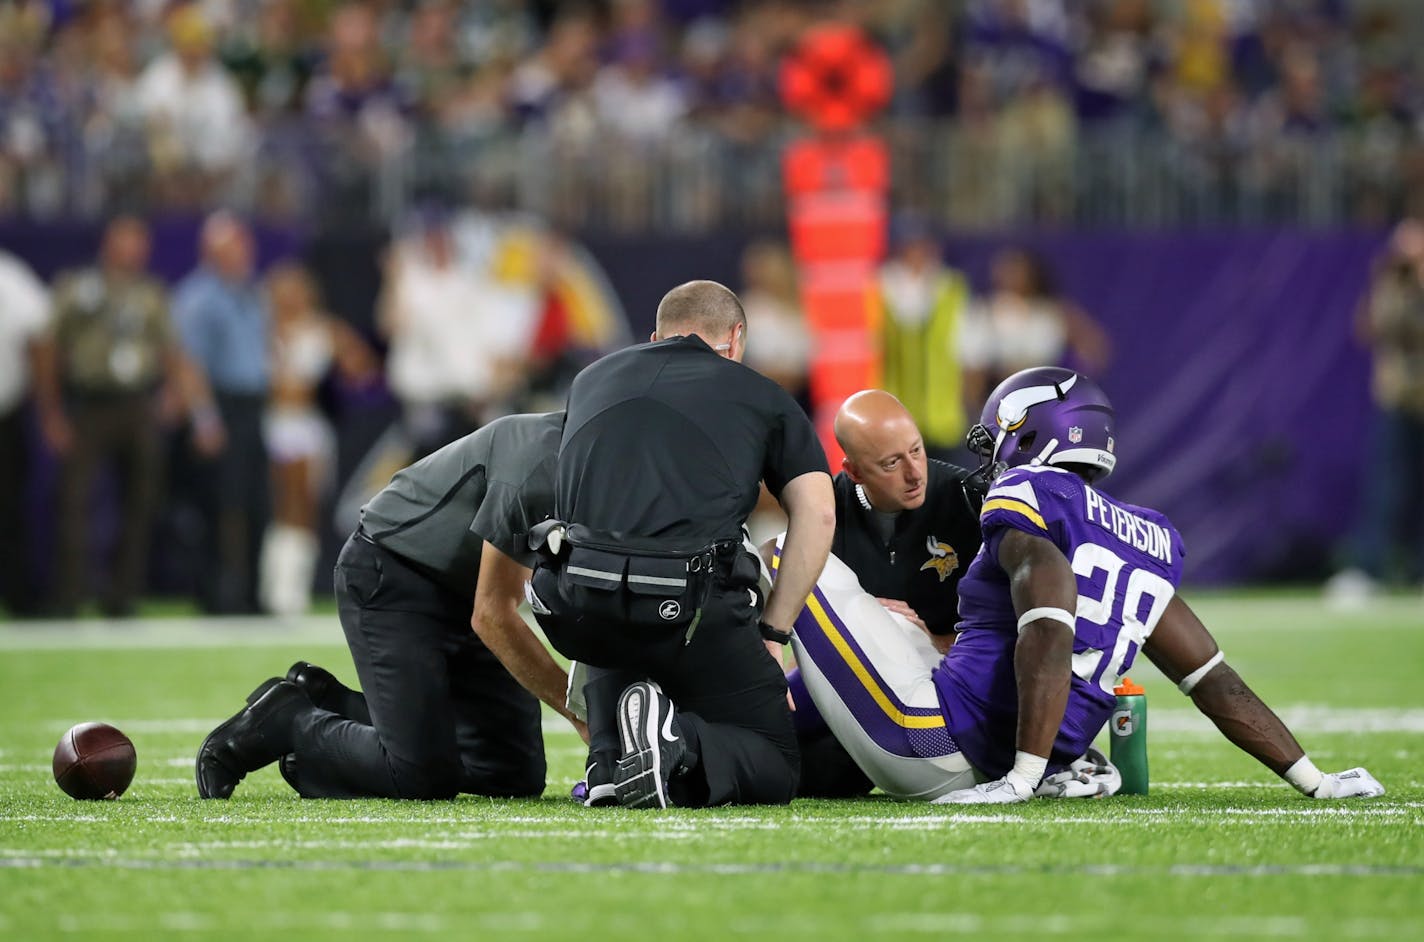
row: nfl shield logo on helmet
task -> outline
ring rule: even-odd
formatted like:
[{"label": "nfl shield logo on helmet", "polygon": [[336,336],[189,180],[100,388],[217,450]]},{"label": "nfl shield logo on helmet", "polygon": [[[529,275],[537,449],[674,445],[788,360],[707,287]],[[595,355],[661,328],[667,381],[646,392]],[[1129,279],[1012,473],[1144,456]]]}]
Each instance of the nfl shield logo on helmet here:
[{"label": "nfl shield logo on helmet", "polygon": [[1073,426],[1068,429],[1067,437],[1070,443],[1075,444],[1081,443],[1083,436],[1083,430],[1081,427]]}]

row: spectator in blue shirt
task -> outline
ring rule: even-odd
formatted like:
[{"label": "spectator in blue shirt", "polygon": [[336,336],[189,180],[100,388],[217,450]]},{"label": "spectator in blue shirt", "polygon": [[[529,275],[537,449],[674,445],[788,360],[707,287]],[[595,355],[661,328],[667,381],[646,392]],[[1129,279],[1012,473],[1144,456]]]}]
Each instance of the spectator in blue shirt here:
[{"label": "spectator in blue shirt", "polygon": [[185,348],[209,379],[215,399],[215,412],[194,414],[196,426],[219,422],[226,432],[226,447],[210,459],[199,459],[193,481],[204,524],[197,578],[199,603],[212,613],[250,613],[258,611],[256,580],[258,550],[270,512],[267,459],[262,432],[262,417],[266,405],[270,373],[269,316],[254,273],[255,254],[252,233],[242,221],[223,211],[207,218],[200,235],[201,263],[175,289],[173,304],[176,330]]}]

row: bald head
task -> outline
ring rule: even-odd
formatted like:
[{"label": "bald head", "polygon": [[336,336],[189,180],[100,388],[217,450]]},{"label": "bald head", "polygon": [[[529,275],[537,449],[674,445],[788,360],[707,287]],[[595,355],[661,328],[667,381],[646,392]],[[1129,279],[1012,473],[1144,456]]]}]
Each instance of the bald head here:
[{"label": "bald head", "polygon": [[843,468],[853,481],[861,485],[873,508],[886,513],[915,509],[923,504],[928,470],[923,441],[915,421],[903,404],[891,394],[882,390],[863,390],[848,398],[837,413],[834,425],[835,436],[845,454]]},{"label": "bald head", "polygon": [[737,348],[745,334],[746,318],[742,305],[734,293],[720,283],[706,280],[695,280],[676,286],[664,296],[657,309],[654,340],[677,336],[697,335],[713,347],[727,342],[730,358],[740,360],[740,352]]}]

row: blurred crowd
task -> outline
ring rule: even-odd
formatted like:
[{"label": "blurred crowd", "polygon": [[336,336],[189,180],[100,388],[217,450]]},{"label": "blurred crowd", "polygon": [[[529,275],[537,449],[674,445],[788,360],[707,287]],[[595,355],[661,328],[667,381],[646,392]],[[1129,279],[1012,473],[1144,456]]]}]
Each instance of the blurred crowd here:
[{"label": "blurred crowd", "polygon": [[[20,257],[0,250],[0,524],[12,537],[0,544],[0,607],[13,613],[70,616],[91,604],[115,618],[129,615],[154,582],[147,570],[157,544],[179,565],[178,586],[210,614],[297,613],[309,606],[323,541],[353,526],[355,510],[399,468],[503,414],[560,407],[570,378],[601,351],[628,341],[622,310],[605,295],[574,248],[527,221],[428,210],[400,229],[382,251],[377,329],[369,334],[327,311],[318,275],[294,258],[259,267],[255,234],[244,220],[224,210],[209,214],[197,233],[197,266],[170,286],[152,272],[153,233],[144,217],[123,214],[107,222],[93,262],[59,271],[46,284]],[[336,473],[343,446],[361,467]]]},{"label": "blurred crowd", "polygon": [[1151,140],[1175,185],[1206,193],[1241,188],[1271,196],[1270,182],[1316,167],[1351,169],[1331,212],[1385,217],[1424,170],[1415,146],[1424,112],[1424,77],[1413,51],[1424,34],[1424,11],[1403,0],[594,0],[364,0],[20,0],[0,6],[0,211],[42,215],[223,204],[286,219],[316,207],[390,210],[413,193],[544,209],[583,221],[650,225],[649,191],[682,220],[715,219],[732,211],[715,175],[777,192],[777,146],[787,131],[777,93],[777,63],[810,24],[829,18],[859,23],[888,48],[897,86],[887,123],[897,160],[897,197],[958,223],[1081,215],[1099,164],[1105,187],[1124,175],[1123,141]]},{"label": "blurred crowd", "polygon": [[[93,260],[42,281],[18,256],[0,251],[0,526],[21,537],[0,542],[1,605],[12,613],[70,616],[92,604],[111,616],[126,616],[156,583],[147,569],[157,546],[183,560],[178,586],[211,613],[300,613],[311,601],[323,544],[354,525],[354,511],[400,467],[504,414],[560,407],[573,374],[603,351],[630,342],[624,314],[594,287],[599,279],[579,259],[579,249],[522,220],[428,209],[409,219],[382,251],[375,330],[368,333],[328,311],[318,274],[292,258],[259,267],[253,232],[241,218],[222,210],[209,215],[196,233],[198,264],[171,286],[152,272],[153,235],[143,216],[121,214],[106,225]],[[1057,293],[1043,261],[1025,250],[1008,248],[995,257],[989,282],[979,293],[945,260],[938,236],[917,221],[899,227],[870,297],[869,316],[883,352],[882,386],[899,395],[920,421],[932,454],[972,463],[959,449],[968,420],[993,384],[1026,364],[1063,361],[1100,372],[1111,352],[1093,319]],[[783,385],[810,411],[808,381],[813,342],[801,305],[796,269],[786,242],[766,237],[746,246],[737,288],[748,315],[748,364]],[[346,418],[365,412],[380,426],[355,444]],[[51,479],[49,488],[34,487],[37,470]]]}]

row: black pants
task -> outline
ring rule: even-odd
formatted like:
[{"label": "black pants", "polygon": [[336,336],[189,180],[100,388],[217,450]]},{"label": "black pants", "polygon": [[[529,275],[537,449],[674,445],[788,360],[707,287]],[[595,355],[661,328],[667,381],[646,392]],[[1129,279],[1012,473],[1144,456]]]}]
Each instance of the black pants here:
[{"label": "black pants", "polygon": [[258,611],[257,566],[262,538],[271,513],[269,479],[270,470],[261,426],[267,401],[263,394],[219,394],[215,398],[228,438],[223,452],[211,460],[199,460],[195,467],[197,497],[203,516],[202,563],[198,573],[198,601],[205,611],[215,614],[253,613]]},{"label": "black pants", "polygon": [[802,759],[802,771],[797,793],[798,797],[813,798],[855,798],[869,795],[874,786],[827,727],[816,731],[797,733]]},{"label": "black pants", "polygon": [[450,591],[358,533],[346,541],[335,567],[335,580],[340,619],[360,679],[369,719],[314,709],[295,724],[293,744],[298,791],[305,797],[450,798],[461,792],[500,797],[537,796],[544,790],[546,771],[539,702],[524,690],[481,642],[470,627],[472,601]]},{"label": "black pants", "polygon": [[162,442],[152,393],[144,392],[72,395],[68,407],[75,431],[74,446],[64,460],[60,478],[54,597],[56,612],[71,612],[87,597],[86,578],[90,556],[88,547],[94,486],[101,472],[109,465],[118,473],[121,529],[101,607],[115,615],[129,612],[146,586],[146,575],[153,521],[162,495],[163,479]]},{"label": "black pants", "polygon": [[0,540],[0,603],[13,614],[31,614],[38,601],[30,571],[31,547],[28,537],[30,532],[25,512],[28,481],[29,449],[26,442],[25,411],[24,406],[17,406],[11,411],[0,415],[0,532],[7,536]]},{"label": "black pants", "polygon": [[616,722],[616,700],[627,685],[647,678],[658,683],[677,708],[677,720],[696,763],[691,771],[671,782],[670,793],[675,804],[686,806],[789,803],[796,791],[800,762],[783,673],[767,652],[757,627],[759,613],[745,587],[717,586],[690,641],[679,631],[654,630],[644,634],[620,625],[598,622],[568,609],[558,592],[556,574],[541,567],[534,575],[534,591],[551,613],[536,616],[556,650],[590,668],[584,694],[589,708],[590,761],[615,764],[621,751]]}]

